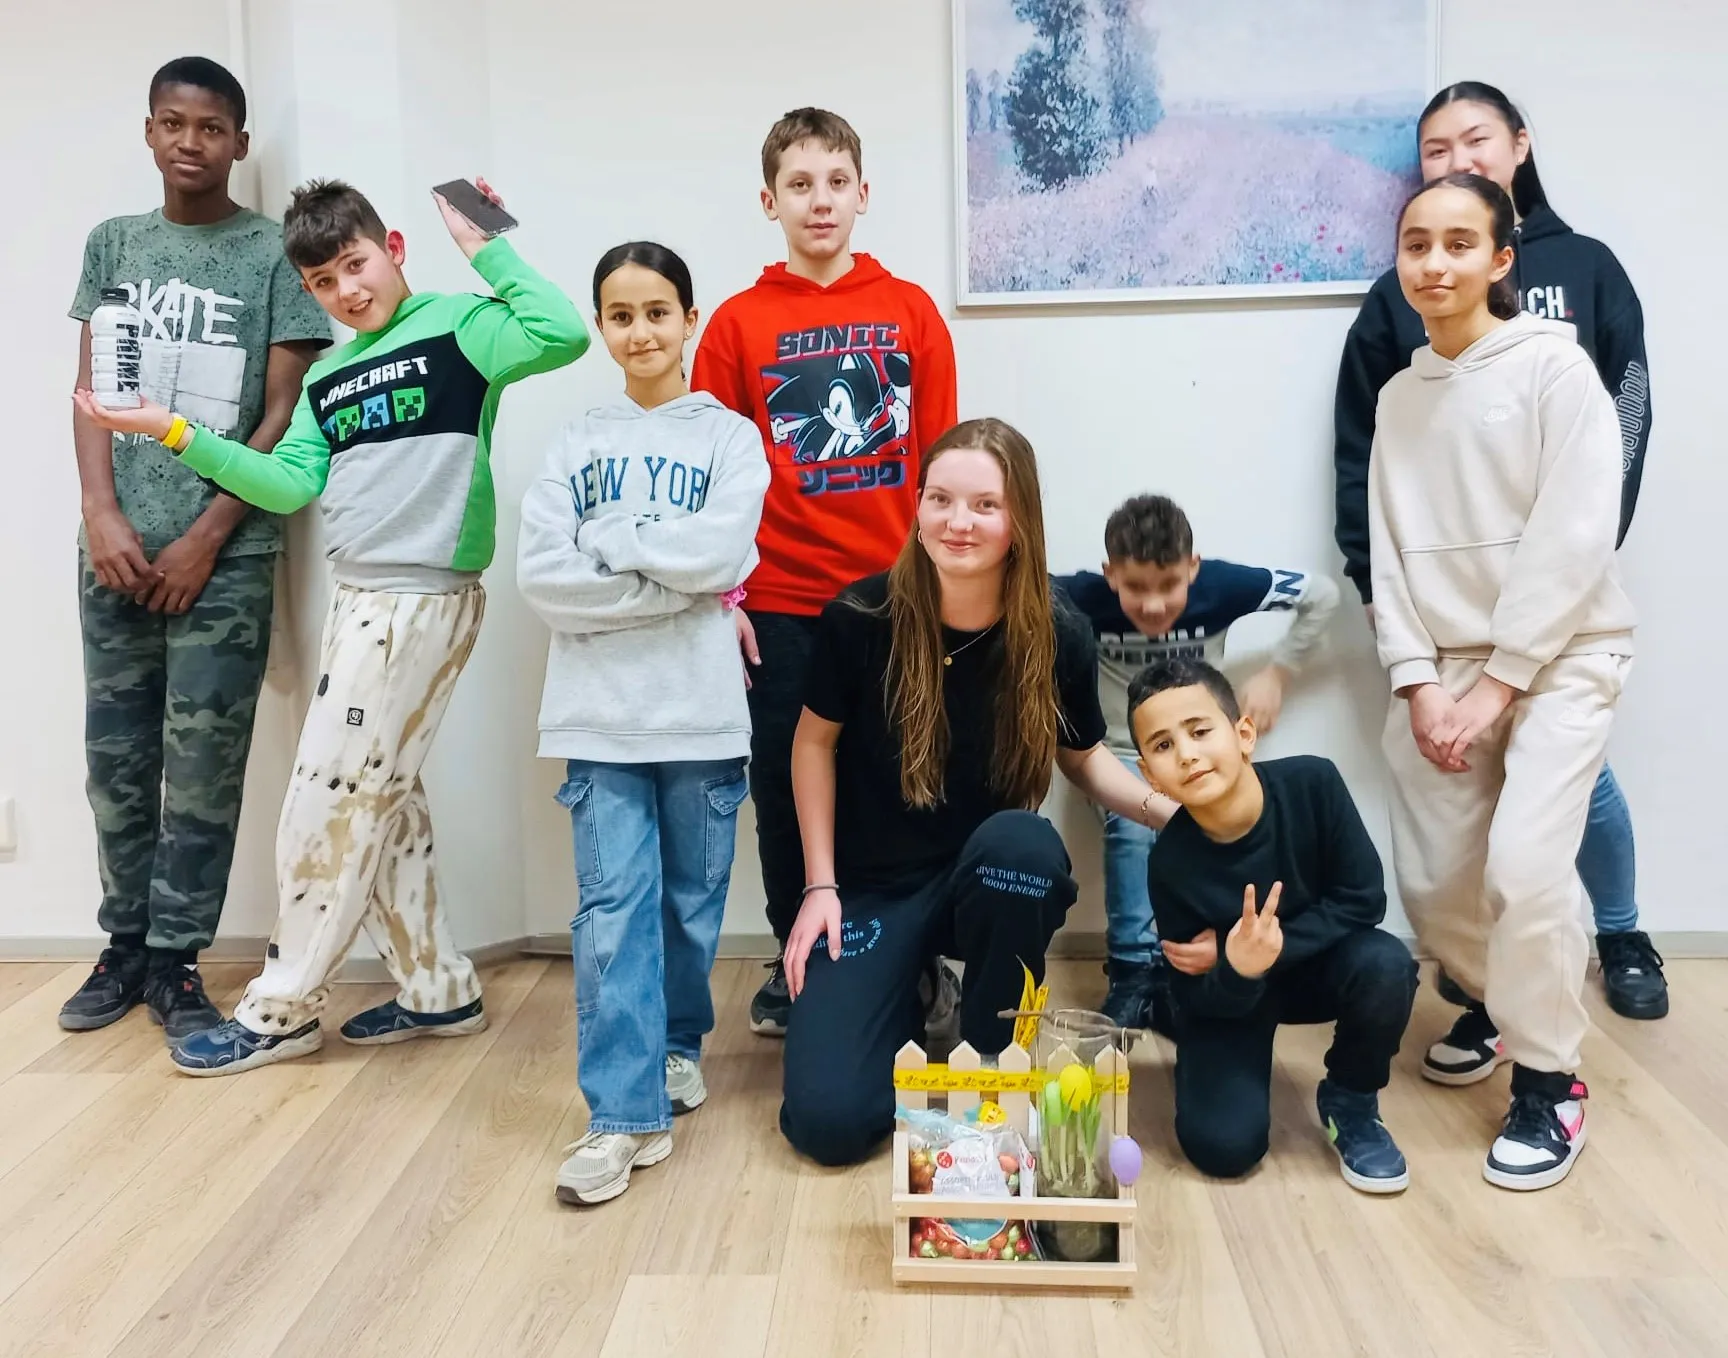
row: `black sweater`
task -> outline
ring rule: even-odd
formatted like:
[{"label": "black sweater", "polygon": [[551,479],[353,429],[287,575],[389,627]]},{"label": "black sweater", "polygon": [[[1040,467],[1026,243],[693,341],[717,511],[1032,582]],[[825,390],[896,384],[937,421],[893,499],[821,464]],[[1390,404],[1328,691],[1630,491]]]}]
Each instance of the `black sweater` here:
[{"label": "black sweater", "polygon": [[[1171,970],[1177,1007],[1208,1018],[1244,1015],[1260,1001],[1268,978],[1317,955],[1352,933],[1376,927],[1384,918],[1386,903],[1382,865],[1343,779],[1331,761],[1315,756],[1295,756],[1254,765],[1264,790],[1263,814],[1246,835],[1230,843],[1213,842],[1184,809],[1176,813],[1154,843],[1148,863],[1148,885],[1161,939],[1186,943],[1209,927],[1217,932],[1218,964],[1199,978]],[[1242,916],[1244,888],[1252,882],[1261,909],[1274,882],[1283,882],[1278,912],[1284,949],[1266,977],[1247,979],[1237,974],[1226,959],[1226,935]]]},{"label": "black sweater", "polygon": [[[1641,304],[1623,268],[1605,244],[1572,231],[1550,208],[1540,206],[1524,219],[1516,234],[1513,281],[1522,307],[1536,316],[1574,324],[1578,342],[1590,355],[1618,411],[1623,441],[1623,486],[1618,545],[1630,526],[1640,484],[1652,417]],[[1375,282],[1349,332],[1342,359],[1335,400],[1336,541],[1345,559],[1345,570],[1366,603],[1371,602],[1367,478],[1379,392],[1390,379],[1409,365],[1412,352],[1428,343],[1423,321],[1404,298],[1394,268]]]}]

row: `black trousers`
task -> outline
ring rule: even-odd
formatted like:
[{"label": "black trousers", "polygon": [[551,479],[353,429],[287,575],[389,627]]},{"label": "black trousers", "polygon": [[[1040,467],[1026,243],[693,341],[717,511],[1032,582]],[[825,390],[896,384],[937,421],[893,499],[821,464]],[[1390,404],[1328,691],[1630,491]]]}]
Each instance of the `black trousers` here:
[{"label": "black trousers", "polygon": [[998,1011],[1017,1007],[1023,988],[1022,961],[1041,983],[1047,946],[1077,895],[1068,855],[1054,826],[1032,812],[1010,811],[992,815],[971,835],[952,870],[898,892],[843,891],[843,954],[835,962],[820,941],[810,954],[804,990],[792,1006],[783,1062],[782,1131],[797,1150],[826,1165],[858,1162],[893,1129],[896,1098],[892,1085],[893,1056],[908,1040],[922,1040],[925,1021],[917,987],[925,961],[936,953],[965,961],[960,1036],[982,1054],[995,1054],[1012,1041],[1013,1020],[998,1018]]},{"label": "black trousers", "polygon": [[794,737],[803,706],[805,672],[818,620],[814,617],[746,611],[755,630],[761,664],[747,667],[752,685],[747,696],[752,725],[749,783],[756,819],[758,851],[765,893],[767,917],[776,939],[783,945],[801,908],[805,869],[791,778],[791,756]]},{"label": "black trousers", "polygon": [[1327,950],[1270,978],[1260,1004],[1241,1018],[1217,1019],[1177,1011],[1176,1135],[1186,1157],[1205,1174],[1228,1179],[1248,1173],[1264,1156],[1269,1145],[1270,1085],[1274,1038],[1278,1024],[1337,1022],[1334,1040],[1325,1060],[1329,1078],[1344,1089],[1371,1093],[1385,1088],[1410,1015],[1417,984],[1417,965],[1404,944],[1389,934],[1373,928],[1351,934]]}]

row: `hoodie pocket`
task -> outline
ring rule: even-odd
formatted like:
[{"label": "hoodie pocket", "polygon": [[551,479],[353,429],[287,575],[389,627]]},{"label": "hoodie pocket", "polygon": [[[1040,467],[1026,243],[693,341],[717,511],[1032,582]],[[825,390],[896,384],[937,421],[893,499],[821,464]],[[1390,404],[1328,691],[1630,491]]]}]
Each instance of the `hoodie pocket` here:
[{"label": "hoodie pocket", "polygon": [[1477,649],[1489,646],[1490,623],[1520,539],[1513,537],[1493,541],[1404,550],[1402,556],[1405,578],[1416,613],[1440,652]]}]

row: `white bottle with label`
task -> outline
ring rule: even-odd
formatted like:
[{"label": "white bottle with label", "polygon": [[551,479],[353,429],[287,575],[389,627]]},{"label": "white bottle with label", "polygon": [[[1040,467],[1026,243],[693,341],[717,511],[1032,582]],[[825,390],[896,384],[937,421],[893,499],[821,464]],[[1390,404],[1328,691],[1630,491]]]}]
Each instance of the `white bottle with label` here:
[{"label": "white bottle with label", "polygon": [[131,303],[125,289],[105,289],[89,323],[91,335],[91,384],[97,403],[108,409],[135,408],[141,404],[142,316]]}]

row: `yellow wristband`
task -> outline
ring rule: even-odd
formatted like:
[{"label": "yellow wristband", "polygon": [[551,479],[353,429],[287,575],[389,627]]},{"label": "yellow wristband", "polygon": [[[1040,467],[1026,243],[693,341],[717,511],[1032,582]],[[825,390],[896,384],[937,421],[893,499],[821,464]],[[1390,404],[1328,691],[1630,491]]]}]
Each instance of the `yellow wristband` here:
[{"label": "yellow wristband", "polygon": [[176,452],[180,450],[181,441],[188,431],[189,425],[187,420],[183,416],[175,415],[162,442],[164,446]]}]

